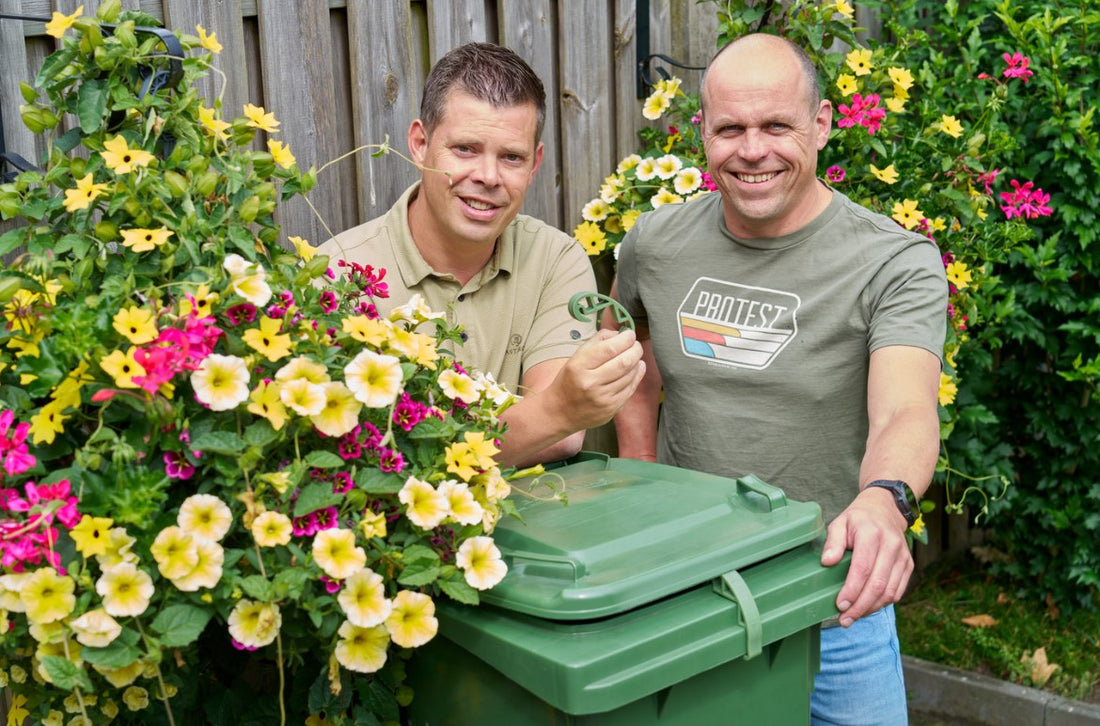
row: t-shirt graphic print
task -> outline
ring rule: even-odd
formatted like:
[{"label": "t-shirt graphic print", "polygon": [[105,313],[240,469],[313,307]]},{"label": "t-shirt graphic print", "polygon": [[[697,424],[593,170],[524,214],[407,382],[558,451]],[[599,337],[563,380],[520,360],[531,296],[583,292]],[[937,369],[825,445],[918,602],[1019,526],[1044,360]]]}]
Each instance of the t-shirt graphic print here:
[{"label": "t-shirt graphic print", "polygon": [[700,277],[695,282],[680,305],[678,312],[681,341],[684,354],[689,357],[737,367],[761,370],[769,366],[797,333],[796,314],[801,303],[800,298],[793,293]]}]

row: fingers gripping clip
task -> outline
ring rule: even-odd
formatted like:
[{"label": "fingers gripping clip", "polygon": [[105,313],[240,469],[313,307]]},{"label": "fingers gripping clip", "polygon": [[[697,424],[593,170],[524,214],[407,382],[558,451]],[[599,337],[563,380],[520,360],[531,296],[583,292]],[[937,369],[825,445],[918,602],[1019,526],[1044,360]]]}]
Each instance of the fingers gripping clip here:
[{"label": "fingers gripping clip", "polygon": [[635,324],[631,316],[620,303],[606,295],[595,293],[586,293],[582,292],[574,295],[569,302],[569,312],[577,321],[586,322],[595,320],[598,327],[600,314],[605,308],[610,308],[615,319],[619,323],[620,327],[635,330]]}]

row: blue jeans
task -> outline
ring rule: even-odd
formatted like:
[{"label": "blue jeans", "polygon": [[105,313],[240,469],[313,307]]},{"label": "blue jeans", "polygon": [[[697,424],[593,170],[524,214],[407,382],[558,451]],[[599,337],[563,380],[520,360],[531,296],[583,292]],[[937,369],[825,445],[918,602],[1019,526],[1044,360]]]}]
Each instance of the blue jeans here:
[{"label": "blue jeans", "polygon": [[848,628],[834,627],[821,629],[821,668],[815,679],[814,690],[811,697],[811,726],[905,726],[908,722],[906,696],[893,605],[858,620]]}]

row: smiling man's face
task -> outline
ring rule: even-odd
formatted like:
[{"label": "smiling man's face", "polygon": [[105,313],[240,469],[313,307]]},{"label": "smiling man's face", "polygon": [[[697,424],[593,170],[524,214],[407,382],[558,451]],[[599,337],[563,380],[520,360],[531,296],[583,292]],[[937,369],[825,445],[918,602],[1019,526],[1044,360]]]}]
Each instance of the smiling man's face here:
[{"label": "smiling man's face", "polygon": [[441,121],[429,132],[419,119],[409,129],[409,147],[413,160],[423,168],[423,180],[411,214],[416,214],[417,230],[427,238],[416,240],[418,245],[492,245],[519,211],[543,155],[542,143],[536,143],[537,113],[534,104],[496,107],[458,89],[449,94]]},{"label": "smiling man's face", "polygon": [[709,171],[723,196],[725,223],[732,234],[746,238],[778,237],[797,230],[813,219],[821,209],[821,188],[816,179],[817,153],[826,144],[831,124],[831,106],[825,100],[810,108],[811,93],[792,51],[770,40],[751,38],[721,53],[706,74],[702,128]]}]

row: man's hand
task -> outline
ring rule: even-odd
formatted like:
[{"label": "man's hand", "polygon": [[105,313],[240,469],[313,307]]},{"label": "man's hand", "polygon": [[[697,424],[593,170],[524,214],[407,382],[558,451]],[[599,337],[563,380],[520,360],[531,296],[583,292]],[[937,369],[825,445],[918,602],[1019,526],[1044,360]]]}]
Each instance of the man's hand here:
[{"label": "man's hand", "polygon": [[503,450],[497,461],[506,466],[520,466],[572,456],[582,447],[585,430],[607,423],[632,394],[645,374],[641,347],[632,331],[600,330],[568,359],[556,359],[539,363],[524,374],[520,392],[523,398],[502,415],[509,428],[503,440]]},{"label": "man's hand", "polygon": [[880,488],[872,488],[863,490],[844,511],[829,525],[821,560],[824,566],[837,565],[847,549],[852,551],[850,568],[845,582],[837,598],[837,607],[840,612],[840,624],[846,628],[856,620],[900,599],[904,593],[914,566],[905,535],[906,523],[888,491]]},{"label": "man's hand", "polygon": [[633,393],[645,374],[645,365],[641,362],[643,350],[633,331],[626,329],[619,331],[601,330],[583,344],[565,364],[544,393],[575,428],[592,428],[608,422]]}]

